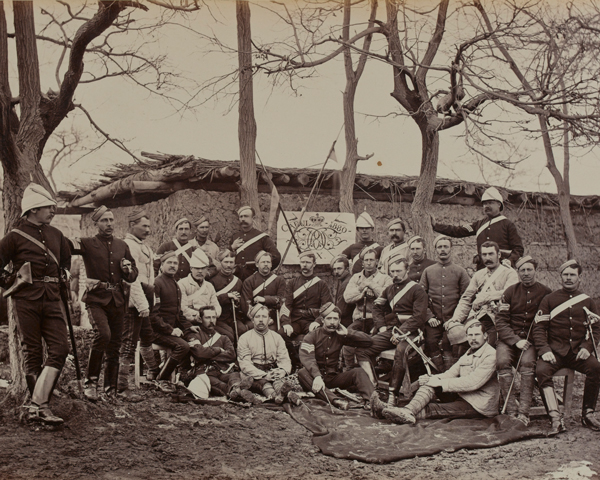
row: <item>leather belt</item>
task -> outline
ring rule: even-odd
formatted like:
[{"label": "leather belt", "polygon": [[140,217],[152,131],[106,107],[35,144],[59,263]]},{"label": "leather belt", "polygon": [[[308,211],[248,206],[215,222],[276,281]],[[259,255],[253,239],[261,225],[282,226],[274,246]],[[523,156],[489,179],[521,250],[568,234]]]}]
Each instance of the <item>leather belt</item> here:
[{"label": "leather belt", "polygon": [[43,276],[45,277],[37,278],[33,279],[33,282],[54,283],[59,283],[59,278],[55,277]]},{"label": "leather belt", "polygon": [[98,282],[97,287],[98,288],[103,288],[107,290],[116,290],[121,286],[118,284],[112,284],[108,282]]}]

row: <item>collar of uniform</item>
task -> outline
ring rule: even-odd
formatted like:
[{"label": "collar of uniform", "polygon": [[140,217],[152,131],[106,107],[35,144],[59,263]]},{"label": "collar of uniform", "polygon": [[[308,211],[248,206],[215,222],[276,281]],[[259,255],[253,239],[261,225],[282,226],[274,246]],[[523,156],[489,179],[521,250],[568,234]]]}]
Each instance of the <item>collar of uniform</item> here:
[{"label": "collar of uniform", "polygon": [[412,280],[408,277],[402,281],[398,283],[395,283],[393,284],[399,287],[404,287],[407,283],[411,281]]},{"label": "collar of uniform", "polygon": [[241,237],[242,237],[250,235],[255,236],[255,234],[257,234],[261,233],[259,230],[253,227],[251,229],[246,232],[242,230],[239,231],[240,238]]},{"label": "collar of uniform", "polygon": [[100,240],[106,242],[112,241],[114,238],[114,236],[112,234],[108,235],[104,235],[100,233],[99,233],[95,236]]},{"label": "collar of uniform", "polygon": [[300,278],[306,281],[310,281],[311,279],[315,277],[315,274],[313,270],[313,273],[309,276],[305,276],[301,273],[299,277]]},{"label": "collar of uniform", "polygon": [[215,332],[216,332],[213,327],[213,329],[214,330],[210,331],[201,323],[200,324],[200,329],[211,338],[214,336]]},{"label": "collar of uniform", "polygon": [[342,282],[351,277],[351,275],[349,271],[347,269],[344,274],[339,278],[339,281]]},{"label": "collar of uniform", "polygon": [[376,268],[370,275],[366,275],[365,271],[364,269],[361,273],[364,278],[370,278],[376,275],[378,271]]},{"label": "collar of uniform", "polygon": [[480,348],[473,352],[470,346],[469,350],[468,348],[467,354],[475,357],[479,357],[483,355],[484,351],[489,345],[486,341]]},{"label": "collar of uniform", "polygon": [[260,337],[266,337],[266,335],[272,330],[268,329],[263,333],[256,330],[254,327],[252,331]]},{"label": "collar of uniform", "polygon": [[141,245],[144,242],[134,235],[130,233],[127,233],[125,237],[125,239],[132,240]]},{"label": "collar of uniform", "polygon": [[572,295],[575,296],[580,294],[583,293],[579,290],[578,289],[570,291],[565,289],[563,286],[561,289],[561,291],[568,295]]},{"label": "collar of uniform", "polygon": [[496,215],[492,217],[487,216],[486,222],[487,221],[489,221],[502,215],[503,215],[502,211]]},{"label": "collar of uniform", "polygon": [[444,262],[439,259],[438,259],[437,263],[442,266],[446,267],[452,264],[452,260],[450,259],[446,262]]},{"label": "collar of uniform", "polygon": [[38,225],[33,223],[26,219],[24,219],[22,224],[21,225],[30,227],[36,229],[41,229],[46,226],[43,224]]},{"label": "collar of uniform", "polygon": [[191,280],[196,284],[201,287],[204,284],[205,280],[204,278],[200,281],[194,278],[190,272],[190,274]]}]

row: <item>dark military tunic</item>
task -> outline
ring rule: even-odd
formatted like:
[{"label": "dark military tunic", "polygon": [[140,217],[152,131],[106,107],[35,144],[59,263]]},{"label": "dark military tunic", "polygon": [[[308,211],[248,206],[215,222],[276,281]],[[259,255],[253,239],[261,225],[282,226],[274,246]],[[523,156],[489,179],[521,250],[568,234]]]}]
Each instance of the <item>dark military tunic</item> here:
[{"label": "dark military tunic", "polygon": [[333,303],[341,310],[341,323],[346,327],[350,325],[353,321],[352,317],[354,309],[354,306],[347,303],[344,298],[344,293],[352,276],[347,269],[341,278],[332,280],[331,294]]},{"label": "dark military tunic", "polygon": [[286,286],[286,282],[284,278],[271,272],[266,278],[258,272],[256,272],[243,281],[241,299],[241,305],[242,309],[246,315],[251,307],[255,303],[253,298],[260,296],[265,298],[264,305],[269,306],[270,317],[276,321],[276,312],[283,304],[285,300]]},{"label": "dark military tunic", "polygon": [[415,261],[409,266],[408,271],[408,278],[418,283],[421,279],[421,277],[425,269],[430,266],[436,264],[435,261],[425,257],[420,261]]},{"label": "dark military tunic", "polygon": [[[183,246],[189,246],[184,251],[178,255],[179,264],[177,273],[175,275],[175,280],[177,281],[188,276],[190,273],[189,257],[190,259],[193,253],[198,247],[198,246],[195,240],[191,240]],[[160,257],[166,252],[179,250],[177,246],[172,240],[159,246],[156,252],[157,256],[154,262],[155,275],[158,275],[159,269],[161,264]]]},{"label": "dark military tunic", "polygon": [[363,270],[362,258],[360,260],[360,253],[368,247],[376,244],[375,249],[379,257],[384,247],[378,244],[373,240],[365,242],[358,242],[349,246],[343,250],[342,254],[346,256],[352,263],[351,273],[355,274]]},{"label": "dark military tunic", "polygon": [[[222,308],[222,312],[218,321],[221,322],[229,323],[233,322],[233,318],[232,299],[228,297],[228,293],[237,292],[241,295],[242,287],[242,281],[232,273],[228,275],[224,275],[221,271],[209,280],[215,288],[217,299]],[[241,320],[241,313],[240,306],[236,304],[237,310],[236,308],[237,321]],[[232,289],[228,287],[233,283]]]},{"label": "dark military tunic", "polygon": [[[402,333],[416,333],[418,329],[424,326],[426,319],[428,302],[428,298],[423,287],[407,278],[399,283],[395,283],[386,288],[382,294],[374,303],[373,315],[376,333],[382,326],[392,327],[397,325]],[[390,306],[398,293],[403,291],[412,281],[412,284],[405,292],[395,303],[393,307]],[[400,323],[395,315],[400,315],[408,316],[410,317]],[[393,315],[389,315],[391,311]]]},{"label": "dark military tunic", "polygon": [[504,291],[498,311],[495,317],[496,327],[498,334],[500,340],[508,345],[514,345],[521,340],[527,338],[531,325],[543,299],[547,295],[552,291],[546,286],[537,282],[527,288],[520,282],[509,287]]},{"label": "dark military tunic", "polygon": [[[593,354],[592,338],[586,339],[587,329],[585,325],[586,317],[583,307],[587,307],[592,312],[598,314],[598,310],[594,301],[586,295],[581,300],[566,308],[559,313],[555,310],[564,303],[584,294],[578,290],[571,292],[561,289],[553,292],[545,297],[540,304],[540,311],[542,316],[537,318],[533,330],[533,339],[539,356],[551,351],[565,357],[570,350],[576,355],[582,347]],[[597,346],[600,335],[600,324],[596,323],[592,326]]]},{"label": "dark military tunic", "polygon": [[[478,220],[470,224],[462,226],[454,226],[441,224],[437,224],[432,228],[437,232],[451,237],[460,238],[476,235],[477,247],[477,253],[480,253],[482,244],[487,241],[493,241],[497,243],[501,251],[502,258],[508,258],[514,267],[516,261],[523,256],[524,250],[523,243],[513,222],[512,222],[502,215],[499,215],[491,219],[487,218]],[[477,268],[481,270],[484,266],[478,256],[477,261]]]},{"label": "dark military tunic", "polygon": [[[243,281],[256,271],[256,267],[254,263],[255,256],[259,251],[264,250],[272,255],[272,268],[275,269],[279,264],[281,259],[281,255],[272,239],[267,235],[252,227],[248,232],[241,231],[234,235],[232,241],[232,245],[239,237],[246,243],[236,250],[236,255],[235,259],[236,267],[236,275]],[[261,236],[255,241],[253,241],[254,238]]]},{"label": "dark military tunic", "polygon": [[[288,282],[287,286],[285,304],[282,310],[281,325],[291,325],[294,329],[295,334],[307,333],[308,325],[316,320],[319,315],[319,309],[326,303],[331,301],[331,296],[328,288],[325,282],[314,275],[307,277],[301,275]],[[303,289],[304,285],[313,283],[310,287]],[[293,293],[300,291],[295,297]]]},{"label": "dark military tunic", "polygon": [[162,273],[156,278],[154,283],[155,303],[150,319],[155,333],[165,335],[171,335],[174,329],[178,328],[185,331],[192,325],[184,316],[181,310],[181,291],[173,276]]}]

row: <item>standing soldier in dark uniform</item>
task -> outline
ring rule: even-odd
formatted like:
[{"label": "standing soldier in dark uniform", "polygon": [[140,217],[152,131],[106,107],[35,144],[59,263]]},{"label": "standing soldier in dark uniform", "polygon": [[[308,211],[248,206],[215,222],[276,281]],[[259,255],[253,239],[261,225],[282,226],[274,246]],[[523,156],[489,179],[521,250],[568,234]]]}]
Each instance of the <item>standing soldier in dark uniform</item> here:
[{"label": "standing soldier in dark uniform", "polygon": [[483,194],[481,200],[486,218],[476,221],[469,225],[459,226],[453,226],[436,223],[435,218],[431,218],[432,226],[435,231],[451,237],[460,238],[475,235],[477,240],[477,255],[474,260],[478,271],[485,267],[481,259],[481,245],[487,241],[495,241],[499,246],[502,260],[509,266],[514,266],[516,261],[523,255],[524,249],[522,241],[514,224],[500,213],[504,208],[503,197],[496,188],[490,187]]},{"label": "standing soldier in dark uniform", "polygon": [[[0,259],[2,266],[2,273],[0,277],[0,287],[9,288],[15,279],[16,274],[27,261],[31,266],[32,283],[23,285],[19,290],[15,289],[12,298],[16,318],[21,334],[25,365],[26,382],[31,396],[29,419],[51,425],[63,424],[63,420],[52,413],[49,407],[51,395],[65,362],[69,349],[66,325],[60,302],[59,284],[62,272],[70,268],[71,258],[70,248],[66,239],[60,231],[50,225],[55,213],[56,203],[50,194],[43,187],[32,183],[25,190],[22,201],[22,219],[15,228],[3,238],[0,244]],[[44,362],[44,350],[42,338],[47,346],[47,357]],[[12,262],[12,274],[5,269]]]},{"label": "standing soldier in dark uniform", "polygon": [[411,261],[408,272],[408,277],[415,282],[420,282],[422,274],[427,267],[428,267],[437,263],[433,260],[427,258],[425,250],[425,242],[423,238],[417,235],[415,235],[407,242],[409,247]]},{"label": "standing soldier in dark uniform", "polygon": [[365,211],[359,215],[356,221],[356,230],[360,241],[349,246],[342,252],[352,263],[351,273],[354,274],[359,273],[363,268],[361,257],[361,253],[369,247],[377,250],[378,257],[383,248],[372,239],[374,231],[375,224],[371,216]]},{"label": "standing soldier in dark uniform", "polygon": [[520,282],[509,287],[504,291],[495,320],[499,339],[496,349],[496,353],[499,385],[506,400],[513,379],[512,367],[519,363],[519,372],[521,377],[518,407],[513,394],[508,400],[506,413],[515,417],[529,426],[529,414],[535,382],[535,375],[536,352],[530,332],[534,319],[543,298],[551,292],[548,287],[536,281],[537,262],[529,256],[525,256],[516,263],[517,272],[519,276]]},{"label": "standing soldier in dark uniform", "polygon": [[281,256],[272,239],[265,233],[260,231],[253,227],[254,217],[256,213],[252,207],[244,206],[238,210],[238,214],[241,231],[235,235],[232,240],[231,249],[235,254],[236,275],[243,281],[256,271],[256,266],[254,263],[254,258],[259,251],[264,250],[272,255],[272,268],[276,268],[279,264],[281,260]]},{"label": "standing soldier in dark uniform", "polygon": [[87,275],[87,287],[82,299],[86,306],[89,318],[94,328],[94,337],[90,353],[84,393],[85,397],[92,401],[98,401],[97,384],[102,367],[103,358],[105,355],[104,389],[107,394],[116,394],[119,368],[119,354],[122,338],[124,316],[128,306],[123,281],[131,283],[136,280],[138,273],[137,267],[126,242],[113,236],[114,215],[105,205],[96,209],[91,217],[98,230],[98,234],[93,237],[72,240],[72,253],[82,255]]},{"label": "standing soldier in dark uniform", "polygon": [[[561,368],[570,368],[586,375],[583,396],[581,421],[584,426],[596,431],[600,431],[600,421],[594,416],[600,385],[600,364],[595,356],[594,347],[600,339],[600,325],[597,321],[592,324],[593,339],[589,334],[589,328],[587,324],[590,320],[598,320],[598,311],[595,303],[590,297],[579,290],[582,267],[573,259],[564,263],[559,269],[561,277],[562,288],[551,293],[542,300],[533,329],[533,339],[538,355],[536,370],[537,379],[551,419],[551,436],[566,430],[558,406],[553,384],[553,374]],[[590,310],[592,319],[588,318],[584,309]]]},{"label": "standing soldier in dark uniform", "polygon": [[161,263],[160,259],[161,255],[167,252],[175,251],[179,261],[179,265],[178,270],[174,277],[176,281],[186,277],[190,274],[190,267],[189,265],[192,254],[198,248],[198,244],[196,240],[192,238],[191,231],[191,223],[186,217],[182,217],[174,224],[175,234],[175,238],[159,246],[156,252],[158,258],[154,262],[155,273],[158,277],[159,270]]},{"label": "standing soldier in dark uniform", "polygon": [[172,374],[179,364],[188,358],[190,350],[188,343],[184,338],[187,333],[200,331],[199,326],[192,326],[191,322],[183,315],[181,302],[182,296],[180,288],[175,278],[179,264],[179,259],[174,251],[163,254],[161,258],[161,274],[155,279],[154,286],[155,297],[153,310],[150,317],[155,336],[153,343],[164,347],[170,350],[170,354],[156,378],[156,386],[165,393],[175,393],[176,387],[169,380]]},{"label": "standing soldier in dark uniform", "polygon": [[[236,332],[236,325],[238,337],[253,327],[243,321],[245,317],[241,309],[241,301],[242,281],[234,274],[235,266],[235,257],[233,252],[229,250],[224,250],[219,253],[218,258],[221,264],[221,271],[209,280],[215,288],[217,300],[221,307],[222,312],[217,321],[215,330],[221,334],[228,336],[233,343],[237,343]],[[234,312],[235,314],[235,326],[234,323]]]},{"label": "standing soldier in dark uniform", "polygon": [[326,303],[331,301],[331,296],[326,283],[313,273],[316,262],[316,253],[310,252],[302,252],[299,256],[301,275],[291,280],[287,284],[286,297],[285,302],[281,309],[281,320],[282,328],[279,332],[285,341],[294,367],[300,367],[300,362],[297,349],[294,340],[300,340],[310,331],[319,326],[317,319],[320,315],[319,309]]},{"label": "standing soldier in dark uniform", "polygon": [[341,373],[338,360],[343,346],[368,348],[372,343],[372,338],[366,333],[354,330],[347,330],[340,322],[340,310],[330,301],[321,307],[320,314],[323,320],[323,325],[309,333],[303,340],[300,347],[300,357],[303,367],[298,373],[298,379],[303,388],[308,391],[312,390],[319,398],[330,401],[334,406],[343,410],[348,410],[348,402],[334,395],[328,388],[344,388],[354,387],[360,392],[366,406],[374,390],[374,386],[362,368],[356,367]]},{"label": "standing soldier in dark uniform", "polygon": [[269,311],[270,321],[269,328],[274,331],[278,331],[278,320],[279,310],[285,301],[286,281],[282,276],[277,276],[271,271],[272,261],[272,257],[270,253],[261,250],[255,257],[255,264],[259,270],[243,281],[241,300],[241,306],[246,316],[249,310],[252,306],[260,303],[268,307]]},{"label": "standing soldier in dark uniform", "polygon": [[[391,407],[396,405],[396,400],[407,367],[404,363],[404,355],[409,343],[401,335],[410,335],[413,339],[417,334],[419,329],[423,329],[426,321],[428,299],[423,287],[408,278],[408,261],[404,259],[398,259],[388,267],[394,283],[386,288],[381,295],[375,302],[373,313],[375,333],[372,346],[365,349],[357,349],[356,354],[359,364],[365,371],[376,387],[377,381],[374,373],[373,362],[377,355],[386,350],[396,348],[389,391],[388,403]],[[394,332],[395,327],[398,332]]]},{"label": "standing soldier in dark uniform", "polygon": [[340,309],[341,314],[341,323],[347,328],[353,321],[352,314],[353,316],[354,306],[347,303],[344,297],[344,293],[352,276],[350,273],[349,260],[343,255],[339,255],[332,260],[330,264],[332,269],[332,277],[331,294],[334,305]]}]

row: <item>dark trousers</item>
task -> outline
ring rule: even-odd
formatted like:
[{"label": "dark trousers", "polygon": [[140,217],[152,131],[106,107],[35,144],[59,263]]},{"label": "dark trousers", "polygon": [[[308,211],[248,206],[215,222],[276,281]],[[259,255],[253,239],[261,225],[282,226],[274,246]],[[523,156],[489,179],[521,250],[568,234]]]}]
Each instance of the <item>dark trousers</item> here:
[{"label": "dark trousers", "polygon": [[128,359],[133,362],[138,340],[139,338],[141,347],[151,347],[154,337],[154,333],[151,326],[149,317],[140,317],[136,308],[129,308],[124,317],[122,339],[122,343],[120,351],[120,357]]},{"label": "dark trousers", "polygon": [[[402,340],[398,345],[394,345],[391,341],[392,333],[391,327],[388,331],[378,333],[372,337],[373,341],[371,347],[356,349],[356,356],[359,362],[369,360],[372,366],[376,357],[383,351],[391,349],[395,349],[394,360],[392,371],[392,376],[390,384],[390,389],[397,393],[402,383],[406,369],[404,358],[406,350],[409,346],[408,342]],[[416,336],[412,334],[411,339],[414,339]]]},{"label": "dark trousers", "polygon": [[463,399],[456,392],[443,392],[440,387],[436,387],[435,390],[436,397],[440,400],[441,403],[430,402],[423,411],[424,418],[481,418],[485,417],[472,407],[468,402]]},{"label": "dark trousers", "polygon": [[509,345],[501,341],[498,341],[496,349],[497,368],[499,372],[503,370],[510,370],[513,366],[515,367],[522,352],[523,354],[519,368],[519,372],[533,374],[535,370],[536,360],[537,357],[535,348],[532,344],[525,352],[515,346]]},{"label": "dark trousers", "polygon": [[314,319],[300,319],[291,322],[293,332],[291,336],[287,335],[282,327],[278,332],[284,340],[294,369],[302,367],[299,356],[299,343],[309,331],[310,324],[314,322]]},{"label": "dark trousers", "polygon": [[171,350],[170,357],[179,364],[189,357],[190,349],[188,342],[180,337],[176,337],[172,335],[156,334],[153,343],[168,349]]},{"label": "dark trousers", "polygon": [[[233,323],[233,319],[227,321],[223,321],[219,319],[215,326],[215,330],[219,333],[228,337],[234,345],[237,342]],[[237,325],[238,337],[245,333],[254,327],[239,320],[236,320]]]},{"label": "dark trousers", "polygon": [[229,385],[240,381],[241,377],[239,372],[234,372],[225,374],[216,369],[212,369],[207,373],[211,386],[211,392],[221,395],[227,396],[229,393]]},{"label": "dark trousers", "polygon": [[585,360],[576,360],[576,354],[570,349],[566,356],[562,356],[553,351],[557,363],[552,364],[541,359],[537,359],[536,374],[540,389],[549,386],[553,386],[552,376],[560,369],[566,367],[587,375],[586,376],[583,395],[582,408],[584,413],[588,410],[595,410],[597,400],[600,386],[600,364],[592,352],[590,356]]},{"label": "dark trousers", "polygon": [[[95,354],[101,356],[104,352],[106,366],[112,368],[118,367],[119,361],[119,355],[122,337],[124,311],[123,306],[117,307],[112,299],[108,305],[102,305],[91,303],[86,305],[87,310],[90,321],[94,329],[94,338],[92,342],[91,353],[91,357]],[[101,362],[90,362],[88,369],[88,378],[98,377],[101,369]]]},{"label": "dark trousers", "polygon": [[425,346],[426,350],[431,357],[433,357],[441,354],[440,347],[440,340],[441,342],[441,350],[445,352],[452,352],[453,348],[447,336],[443,323],[436,327],[432,327],[427,323],[424,328],[425,338]]},{"label": "dark trousers", "polygon": [[[375,389],[368,376],[362,368],[354,368],[345,372],[335,373],[335,372],[324,375],[323,379],[326,387],[315,395],[326,402],[328,398],[331,403],[337,396],[329,389],[338,388],[346,389],[354,386],[359,392],[364,400],[369,400],[371,395]],[[312,391],[313,378],[306,368],[301,368],[298,373],[298,378],[299,382],[306,391]]]},{"label": "dark trousers", "polygon": [[[13,298],[14,309],[21,334],[21,342],[23,349],[26,375],[39,375],[45,365],[62,370],[69,351],[68,334],[61,302],[45,300],[43,297],[34,301],[18,298]],[[47,346],[47,357],[44,363],[44,351],[42,338]]]}]

